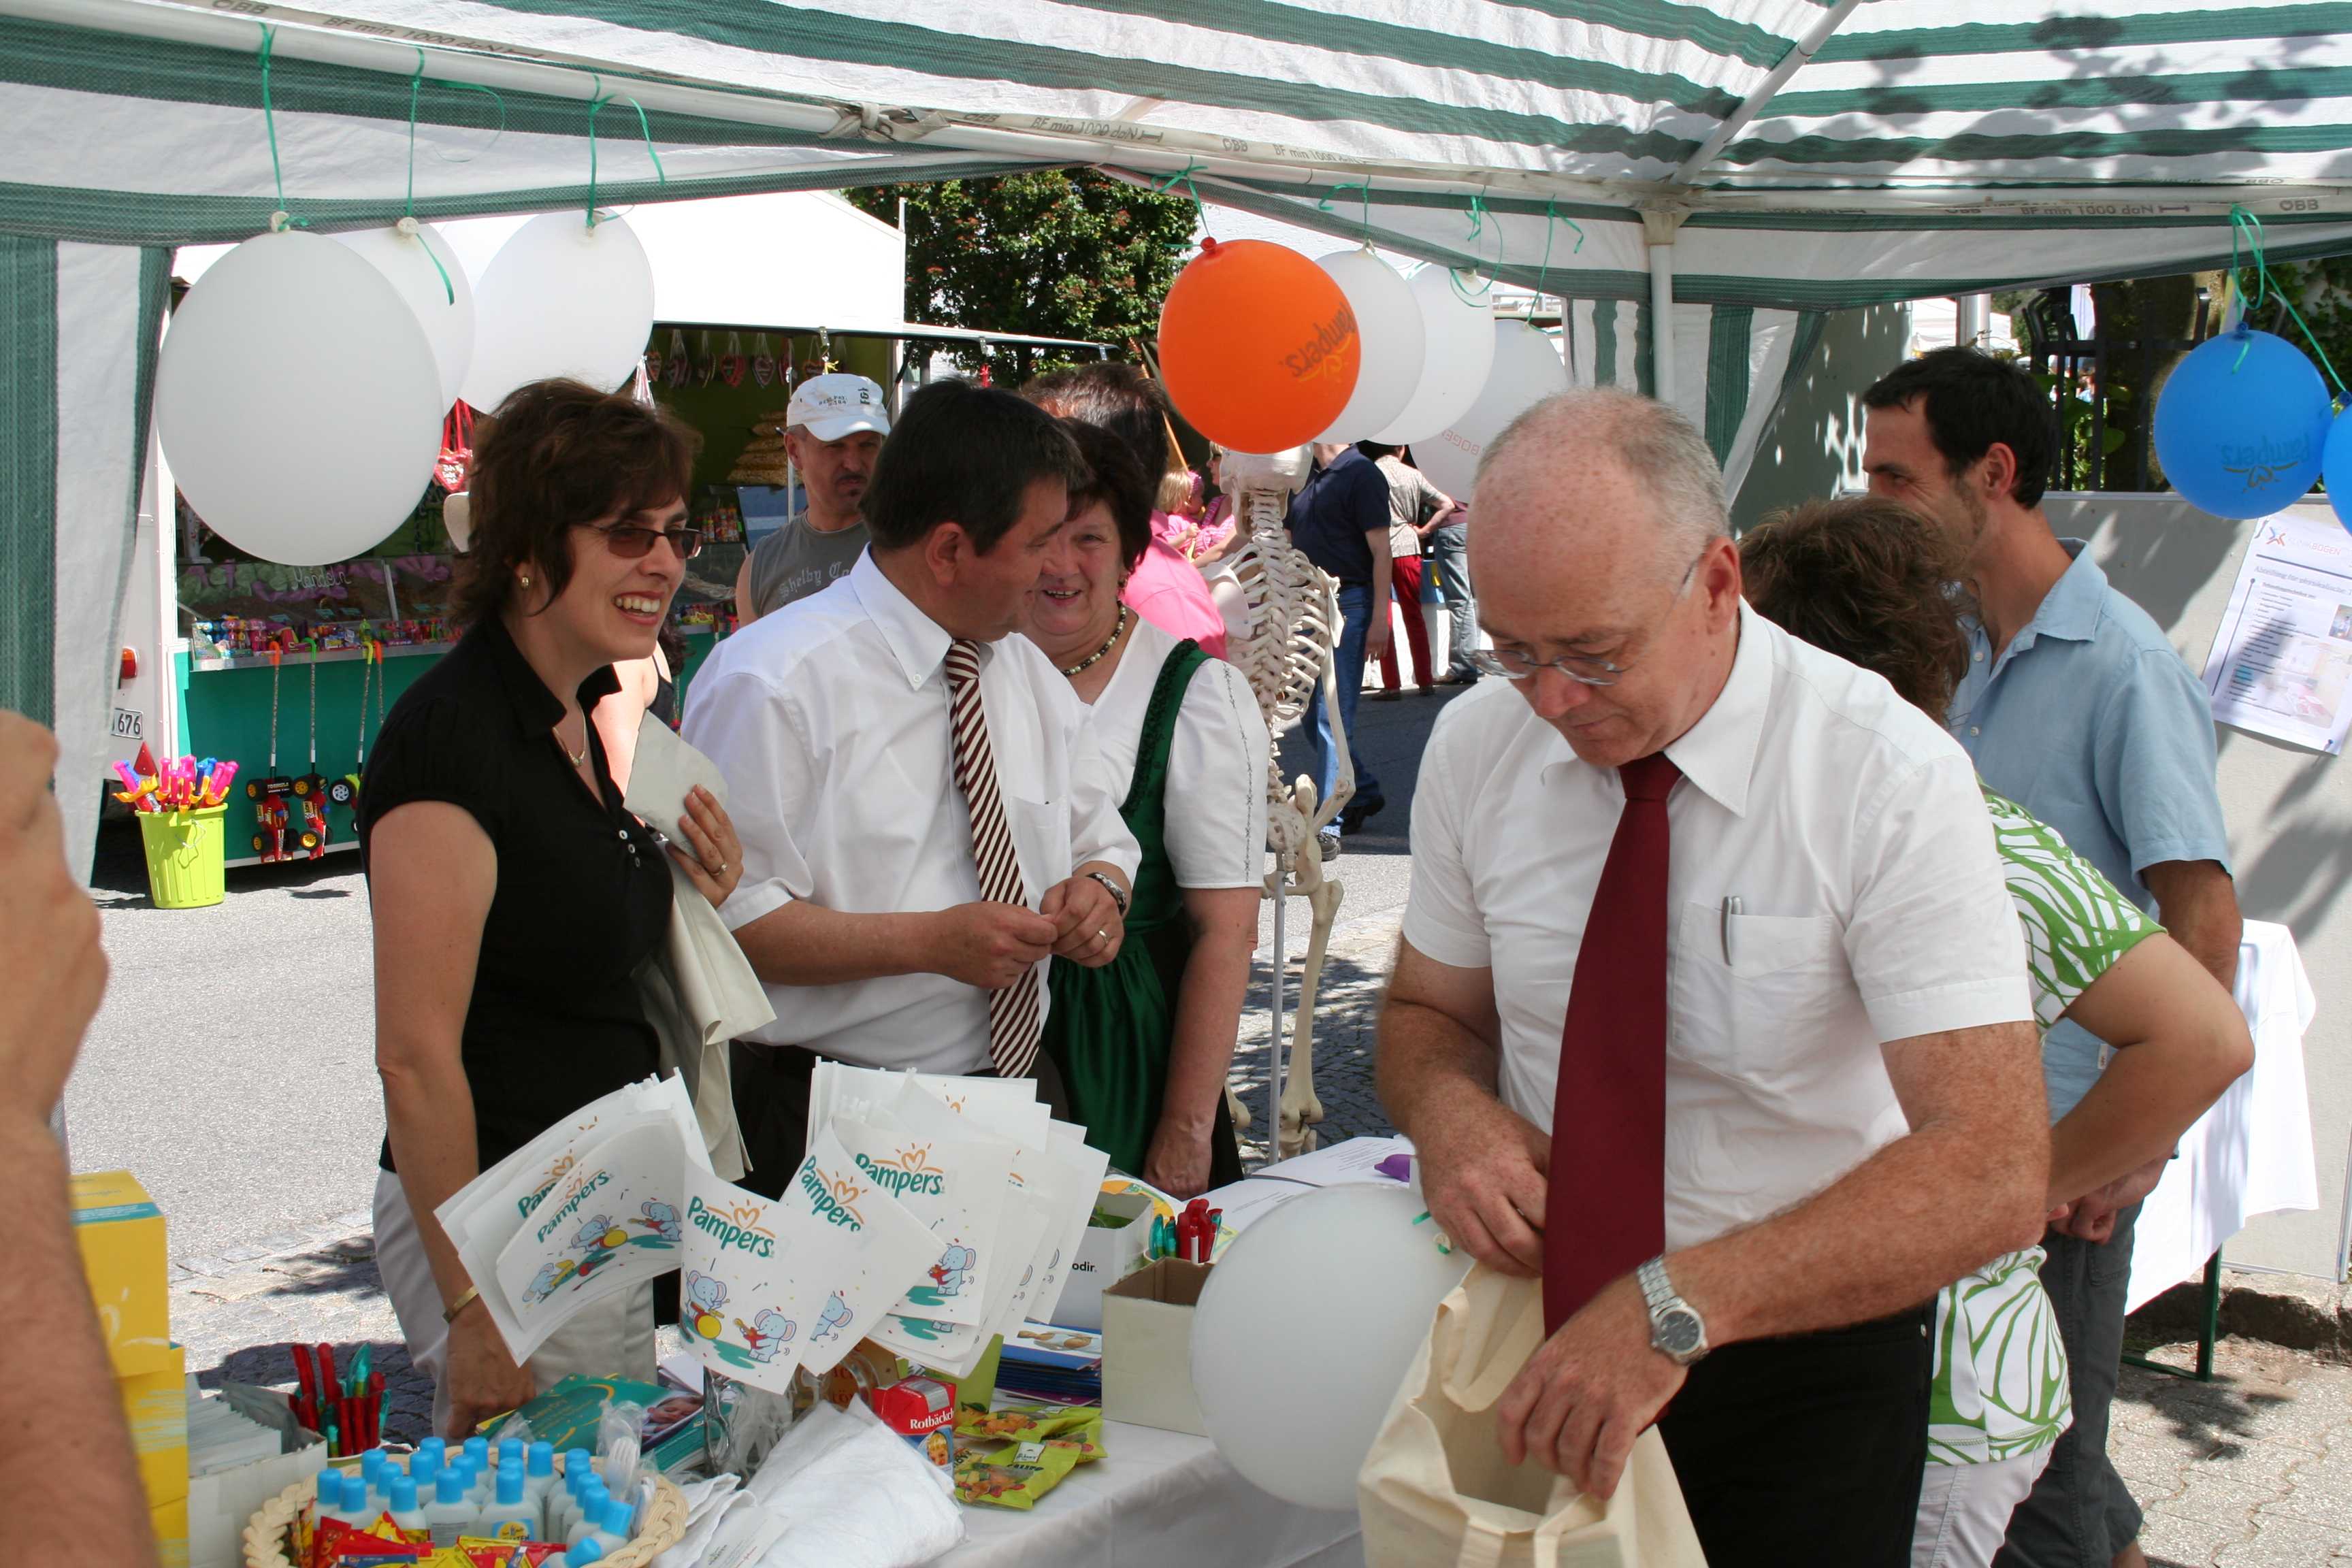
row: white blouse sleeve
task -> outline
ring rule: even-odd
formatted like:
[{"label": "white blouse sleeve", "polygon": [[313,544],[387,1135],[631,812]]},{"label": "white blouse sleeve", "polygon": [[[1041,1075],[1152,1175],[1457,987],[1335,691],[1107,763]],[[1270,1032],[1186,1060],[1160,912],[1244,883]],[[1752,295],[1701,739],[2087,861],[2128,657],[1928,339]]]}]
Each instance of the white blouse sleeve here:
[{"label": "white blouse sleeve", "polygon": [[1269,742],[1264,719],[1245,678],[1234,665],[1212,658],[1194,673],[1180,708],[1172,742],[1164,802],[1166,847],[1178,886],[1201,889],[1259,886],[1265,877]]}]

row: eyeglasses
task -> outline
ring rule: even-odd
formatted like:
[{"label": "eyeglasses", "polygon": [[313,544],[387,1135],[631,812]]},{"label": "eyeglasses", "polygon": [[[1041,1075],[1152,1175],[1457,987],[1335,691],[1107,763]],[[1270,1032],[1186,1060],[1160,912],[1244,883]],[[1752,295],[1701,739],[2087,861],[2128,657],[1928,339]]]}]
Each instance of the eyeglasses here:
[{"label": "eyeglasses", "polygon": [[582,522],[572,525],[599,533],[613,554],[620,559],[635,560],[648,555],[658,542],[668,541],[682,562],[697,557],[703,545],[703,530],[689,527],[658,530],[630,524],[603,524]]},{"label": "eyeglasses", "polygon": [[[1496,675],[1516,681],[1529,679],[1540,669],[1550,668],[1580,684],[1599,688],[1612,687],[1633,668],[1632,662],[1622,664],[1598,658],[1569,656],[1540,661],[1517,649],[1475,649],[1468,655],[1471,664],[1484,673]],[[1679,602],[1695,577],[1696,568],[1706,553],[1706,548],[1689,563],[1666,608]]]}]

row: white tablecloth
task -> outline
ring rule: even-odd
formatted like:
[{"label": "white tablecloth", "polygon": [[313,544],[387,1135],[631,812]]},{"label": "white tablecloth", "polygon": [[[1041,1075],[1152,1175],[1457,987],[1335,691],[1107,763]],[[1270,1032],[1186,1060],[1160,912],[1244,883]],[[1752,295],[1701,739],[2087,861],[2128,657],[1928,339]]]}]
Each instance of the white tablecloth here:
[{"label": "white tablecloth", "polygon": [[1354,1514],[1311,1511],[1284,1503],[1244,1482],[1203,1438],[1113,1422],[1105,1426],[1106,1458],[1075,1471],[1029,1513],[971,1506],[962,1510],[971,1539],[938,1562],[941,1568],[1360,1568],[1363,1562],[1358,1521]]},{"label": "white tablecloth", "polygon": [[2247,921],[2244,928],[2235,991],[2254,1040],[2254,1064],[2182,1138],[2178,1159],[2147,1200],[2138,1223],[2126,1310],[2135,1310],[2172,1286],[2200,1274],[2209,1257],[2257,1215],[2318,1205],[2312,1129],[2304,1063],[2303,1036],[2315,1013],[2315,1001],[2291,933],[2284,924]]}]

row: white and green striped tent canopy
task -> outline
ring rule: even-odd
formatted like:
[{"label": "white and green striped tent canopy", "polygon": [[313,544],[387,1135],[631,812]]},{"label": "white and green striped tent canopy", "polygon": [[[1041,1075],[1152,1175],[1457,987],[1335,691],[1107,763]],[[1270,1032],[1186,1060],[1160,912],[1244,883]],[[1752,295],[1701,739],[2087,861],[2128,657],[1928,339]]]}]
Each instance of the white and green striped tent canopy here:
[{"label": "white and green striped tent canopy", "polygon": [[[2352,4],[2214,0],[0,0],[0,701],[55,722],[68,751],[68,802],[102,763],[118,605],[145,449],[146,398],[172,246],[247,237],[281,207],[319,228],[586,204],[622,202],[934,178],[1080,162],[1197,193],[1207,201],[1567,296],[1579,375],[1649,386],[1701,419],[1728,467],[1740,468],[1826,310],[1854,304],[2212,266],[2227,261],[2234,204],[2261,218],[2273,258],[2352,249]],[[272,116],[263,116],[263,30]]]}]

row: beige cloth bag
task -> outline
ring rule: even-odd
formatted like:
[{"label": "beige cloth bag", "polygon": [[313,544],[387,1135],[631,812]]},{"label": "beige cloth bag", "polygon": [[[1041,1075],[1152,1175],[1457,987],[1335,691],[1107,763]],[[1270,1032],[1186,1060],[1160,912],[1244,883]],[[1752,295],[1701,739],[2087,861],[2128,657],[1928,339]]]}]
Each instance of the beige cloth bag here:
[{"label": "beige cloth bag", "polygon": [[663,856],[674,880],[673,913],[665,942],[645,963],[635,975],[642,1005],[659,1041],[658,1070],[679,1072],[696,1112],[713,1172],[728,1181],[740,1181],[750,1164],[733,1106],[730,1068],[730,1041],[772,1022],[775,1016],[763,987],[715,910],[676,861]]},{"label": "beige cloth bag", "polygon": [[1600,1504],[1536,1464],[1511,1467],[1503,1456],[1493,1407],[1543,1339],[1541,1283],[1502,1275],[1479,1265],[1444,1301],[1360,1474],[1359,1494],[1367,1568],[1706,1568],[1666,1449],[1654,1428],[1641,1435],[1614,1497]]}]

